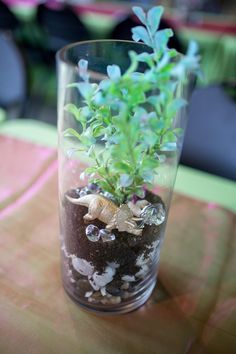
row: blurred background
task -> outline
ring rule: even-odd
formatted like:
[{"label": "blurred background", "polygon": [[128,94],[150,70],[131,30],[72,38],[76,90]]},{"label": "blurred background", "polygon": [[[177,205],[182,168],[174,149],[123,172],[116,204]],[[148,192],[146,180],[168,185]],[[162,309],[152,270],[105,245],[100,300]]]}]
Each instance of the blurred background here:
[{"label": "blurred background", "polygon": [[42,121],[56,126],[57,119],[56,106],[56,75],[55,54],[57,50],[69,43],[83,40],[103,38],[124,39],[131,39],[131,28],[137,24],[137,19],[132,15],[131,7],[138,4],[147,9],[154,5],[165,5],[165,15],[161,23],[161,28],[172,27],[175,34],[169,45],[181,52],[185,52],[188,42],[193,39],[198,42],[202,59],[202,69],[204,73],[204,80],[196,83],[189,105],[189,121],[181,161],[185,165],[236,181],[236,1],[228,0],[199,0],[133,1],[51,0],[47,1],[33,0],[0,0],[0,121],[27,118]]}]

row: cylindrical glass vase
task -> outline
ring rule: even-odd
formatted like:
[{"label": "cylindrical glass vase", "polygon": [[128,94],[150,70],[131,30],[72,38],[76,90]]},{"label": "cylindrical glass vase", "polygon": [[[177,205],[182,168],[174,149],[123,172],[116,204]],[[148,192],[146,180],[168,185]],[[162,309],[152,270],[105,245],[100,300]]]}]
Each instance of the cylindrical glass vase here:
[{"label": "cylindrical glass vase", "polygon": [[[182,143],[186,120],[185,109],[180,107],[184,94],[183,85],[172,84],[172,90],[168,85],[169,96],[165,96],[165,86],[162,91],[154,82],[153,89],[144,81],[140,83],[140,75],[147,70],[146,64],[142,62],[133,70],[130,60],[131,56],[149,51],[146,46],[134,42],[120,41],[91,41],[78,43],[65,47],[57,54],[58,72],[58,122],[59,144],[59,185],[61,260],[63,285],[69,296],[84,308],[95,312],[122,313],[132,311],[146,302],[155,287],[160,254]],[[166,97],[169,107],[165,117],[154,101],[160,99],[164,105]],[[126,77],[120,77],[126,72]],[[163,85],[171,84],[165,81]]]}]

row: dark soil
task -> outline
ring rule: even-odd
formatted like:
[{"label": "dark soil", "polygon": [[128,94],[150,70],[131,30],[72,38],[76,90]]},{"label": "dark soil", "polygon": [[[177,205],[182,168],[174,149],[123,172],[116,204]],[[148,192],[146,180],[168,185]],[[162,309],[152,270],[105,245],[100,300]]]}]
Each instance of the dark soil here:
[{"label": "dark soil", "polygon": [[[87,237],[85,231],[88,224],[92,224],[96,226],[100,229],[104,229],[106,225],[97,219],[85,224],[83,217],[88,211],[87,207],[81,206],[72,203],[64,196],[61,220],[65,246],[67,253],[86,260],[94,266],[96,272],[103,273],[108,264],[113,262],[117,263],[121,266],[116,269],[116,273],[112,282],[107,285],[107,289],[112,295],[119,294],[121,282],[121,278],[125,275],[134,276],[141,268],[135,264],[138,256],[143,254],[147,257],[152,250],[149,246],[161,236],[161,231],[164,225],[157,226],[153,225],[149,226],[146,225],[141,236],[136,236],[126,232],[120,232],[117,230],[112,230],[116,237],[115,241],[103,242],[101,238],[96,242],[91,242]],[[152,203],[163,203],[158,196],[148,193],[146,199]],[[75,190],[71,190],[66,193],[74,198],[79,198]],[[72,273],[76,273],[71,265]]]}]

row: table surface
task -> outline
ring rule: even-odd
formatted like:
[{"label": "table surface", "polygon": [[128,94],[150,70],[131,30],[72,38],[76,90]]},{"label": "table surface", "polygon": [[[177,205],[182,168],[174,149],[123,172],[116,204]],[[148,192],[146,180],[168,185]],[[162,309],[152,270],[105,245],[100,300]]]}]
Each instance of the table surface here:
[{"label": "table surface", "polygon": [[[174,195],[162,252],[158,284],[151,297],[145,305],[133,313],[116,316],[98,316],[83,311],[69,299],[62,289],[59,270],[59,254],[57,204],[57,169],[55,144],[56,140],[55,128],[33,121],[18,121],[5,124],[0,127],[0,145],[2,156],[0,182],[0,234],[1,246],[0,269],[1,305],[0,332],[0,352],[5,354],[18,353],[53,354],[68,353],[91,354],[96,353],[129,354],[158,353],[165,354],[192,353],[233,354],[236,350],[236,290],[235,275],[236,259],[234,255],[236,248],[236,217],[234,212],[215,204],[209,199],[207,203],[178,193]],[[24,134],[30,131],[33,142],[26,141]],[[218,185],[231,185],[229,181],[219,179]],[[206,181],[215,177],[199,174],[200,178]]]}]

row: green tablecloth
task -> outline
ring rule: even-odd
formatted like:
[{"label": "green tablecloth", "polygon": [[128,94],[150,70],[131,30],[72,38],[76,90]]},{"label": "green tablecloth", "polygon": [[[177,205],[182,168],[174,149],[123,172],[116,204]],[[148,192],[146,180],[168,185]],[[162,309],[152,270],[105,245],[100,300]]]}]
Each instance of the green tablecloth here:
[{"label": "green tablecloth", "polygon": [[206,84],[234,81],[236,81],[236,37],[219,33],[207,32],[197,30],[193,30],[183,29],[179,33],[181,39],[184,45],[187,46],[187,44],[190,40],[194,40],[199,43],[200,51],[202,58],[202,69],[205,79],[203,83]]},{"label": "green tablecloth", "polygon": [[[193,169],[181,165],[178,170],[175,186],[176,191],[189,196],[205,201],[218,204],[231,210],[236,211],[236,184],[229,180],[215,176]],[[20,138],[24,140],[31,141],[46,146],[55,147],[57,144],[57,133],[55,127],[45,123],[34,120],[26,119],[18,120],[7,121],[0,126],[0,134],[12,136]]]}]

